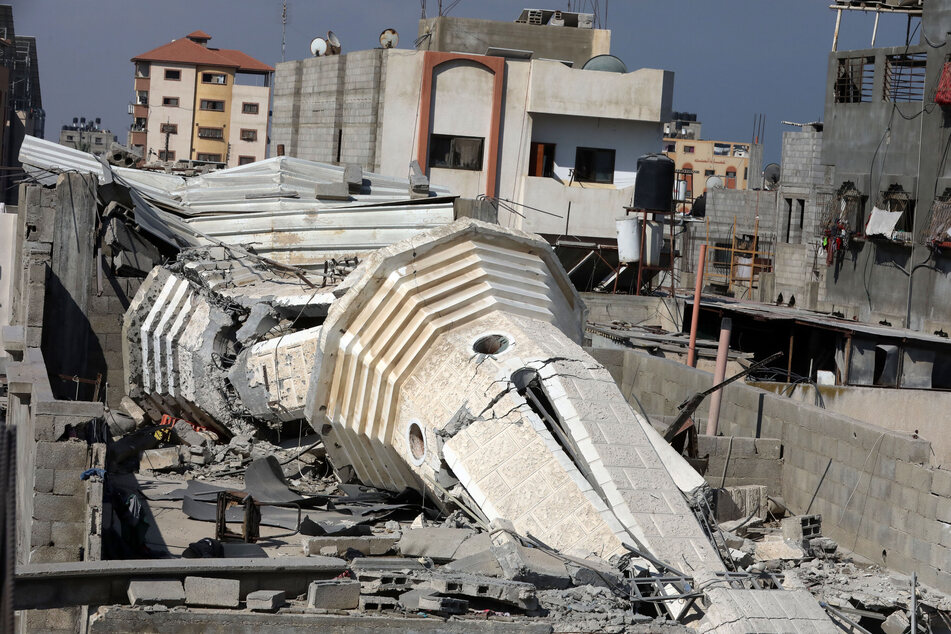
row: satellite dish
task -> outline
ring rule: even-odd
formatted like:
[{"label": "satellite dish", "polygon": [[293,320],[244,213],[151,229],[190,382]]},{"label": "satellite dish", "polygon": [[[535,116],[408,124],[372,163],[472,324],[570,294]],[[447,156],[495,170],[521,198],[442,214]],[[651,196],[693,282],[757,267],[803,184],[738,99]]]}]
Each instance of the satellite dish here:
[{"label": "satellite dish", "polygon": [[628,71],[622,60],[615,56],[606,54],[603,54],[592,57],[582,66],[582,70],[592,70],[617,73],[625,75]]},{"label": "satellite dish", "polygon": [[765,167],[763,174],[764,188],[771,191],[776,189],[779,185],[781,173],[781,169],[779,165],[775,163],[770,163]]},{"label": "satellite dish", "polygon": [[705,189],[714,189],[723,188],[724,184],[722,178],[718,176],[714,175],[707,178],[705,185]]},{"label": "satellite dish", "polygon": [[341,44],[339,39],[333,31],[327,31],[327,41],[329,45],[330,49],[329,53],[335,55],[341,53]]},{"label": "satellite dish", "polygon": [[399,39],[398,32],[394,29],[386,29],[381,34],[379,40],[382,48],[387,49],[394,48],[398,45]]},{"label": "satellite dish", "polygon": [[311,52],[313,56],[318,57],[326,55],[328,50],[328,44],[323,38],[317,37],[311,41],[310,48]]}]

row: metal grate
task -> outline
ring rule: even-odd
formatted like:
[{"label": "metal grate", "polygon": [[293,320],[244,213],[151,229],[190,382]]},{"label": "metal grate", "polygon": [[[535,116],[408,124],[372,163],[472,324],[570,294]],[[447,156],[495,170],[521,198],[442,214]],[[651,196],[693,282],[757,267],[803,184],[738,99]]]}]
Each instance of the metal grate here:
[{"label": "metal grate", "polygon": [[951,237],[948,233],[951,228],[951,202],[938,200],[934,202],[931,210],[929,222],[921,237],[923,243],[928,245],[937,246],[945,243],[951,243]]},{"label": "metal grate", "polygon": [[923,100],[927,53],[912,53],[886,56],[885,72],[884,95],[885,100],[893,102],[914,102]]},{"label": "metal grate", "polygon": [[836,81],[834,86],[836,103],[858,103],[871,101],[874,89],[874,76],[875,58],[870,56],[840,58],[838,62],[838,67]]}]

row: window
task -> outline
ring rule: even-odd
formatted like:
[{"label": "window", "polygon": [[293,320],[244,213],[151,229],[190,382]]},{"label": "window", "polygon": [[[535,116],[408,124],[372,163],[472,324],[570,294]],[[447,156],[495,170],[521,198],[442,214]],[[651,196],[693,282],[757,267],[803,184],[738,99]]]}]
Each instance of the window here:
[{"label": "window", "polygon": [[[909,193],[905,192],[900,185],[895,184],[890,186],[888,190],[882,192],[880,207],[885,210],[894,212],[899,211],[903,212],[894,229],[895,232],[904,232],[910,235],[914,230],[915,200],[911,198]],[[905,236],[895,238],[906,242],[910,242],[910,237]]]},{"label": "window", "polygon": [[94,144],[97,145],[103,145],[103,141],[102,137],[96,137],[94,140]]},{"label": "window", "polygon": [[148,104],[148,91],[136,91],[136,102],[138,105],[147,106]]},{"label": "window", "polygon": [[257,130],[253,129],[240,129],[240,140],[245,141],[253,142],[257,141]]},{"label": "window", "polygon": [[615,160],[615,149],[603,149],[578,147],[576,153],[574,180],[580,182],[613,183]]},{"label": "window", "polygon": [[665,147],[664,152],[676,152],[676,143],[672,142],[670,143],[665,143]]},{"label": "window", "polygon": [[221,154],[209,153],[198,153],[196,161],[211,162],[221,162]]},{"label": "window", "polygon": [[198,137],[201,138],[206,139],[223,140],[223,128],[199,127],[198,130]]},{"label": "window", "polygon": [[163,106],[174,107],[179,107],[179,97],[163,97]]},{"label": "window", "polygon": [[704,172],[704,176],[707,177],[714,176],[715,174],[715,170],[710,169],[706,169]]},{"label": "window", "polygon": [[161,134],[177,134],[178,130],[178,125],[169,123],[163,123],[160,128]]},{"label": "window", "polygon": [[746,145],[737,144],[733,146],[733,156],[744,158],[744,157],[748,157],[749,153],[749,147],[750,146]]},{"label": "window", "polygon": [[689,199],[693,198],[694,182],[694,171],[690,163],[686,163],[682,165],[683,178],[686,182],[686,190],[685,197]]},{"label": "window", "polygon": [[158,153],[159,157],[159,160],[164,161],[175,161],[175,151],[160,150]]},{"label": "window", "polygon": [[225,102],[220,100],[214,100],[202,99],[200,102],[200,109],[205,110],[215,111],[222,112],[225,110]]},{"label": "window", "polygon": [[254,156],[239,156],[238,165],[246,165],[252,163],[256,160]]},{"label": "window", "polygon": [[798,208],[799,214],[799,226],[800,232],[804,227],[804,219],[805,199],[797,199]]},{"label": "window", "polygon": [[884,87],[884,99],[893,102],[918,102],[923,100],[927,54],[923,52],[910,54],[886,55]]},{"label": "window", "polygon": [[748,179],[748,166],[746,167],[744,167],[744,181],[747,181]]},{"label": "window", "polygon": [[226,75],[221,73],[209,73],[205,72],[207,73],[202,73],[202,83],[222,85],[226,85]]},{"label": "window", "polygon": [[484,138],[441,135],[433,134],[430,140],[429,166],[446,168],[478,171],[482,170]]},{"label": "window", "polygon": [[66,135],[66,140],[69,141],[74,141],[74,135]]},{"label": "window", "polygon": [[165,69],[164,78],[171,81],[177,81],[181,80],[181,69]]},{"label": "window", "polygon": [[726,187],[729,189],[736,189],[736,168],[731,167],[726,170]]},{"label": "window", "polygon": [[871,101],[874,88],[874,72],[875,60],[874,56],[861,56],[859,57],[848,57],[839,59],[836,80],[834,87],[835,103],[858,103]]},{"label": "window", "polygon": [[542,177],[551,177],[555,174],[553,170],[554,166],[555,144],[532,142],[531,149],[529,171],[529,176]]},{"label": "window", "polygon": [[149,78],[150,74],[150,63],[146,62],[137,62],[135,66],[135,76],[139,78]]},{"label": "window", "polygon": [[694,146],[690,145],[684,145],[683,150],[684,153],[694,153],[695,149]]},{"label": "window", "polygon": [[731,145],[723,143],[714,143],[713,154],[716,156],[729,156],[731,152]]},{"label": "window", "polygon": [[259,113],[259,103],[254,103],[244,102],[242,105],[242,114],[251,114],[255,115]]}]

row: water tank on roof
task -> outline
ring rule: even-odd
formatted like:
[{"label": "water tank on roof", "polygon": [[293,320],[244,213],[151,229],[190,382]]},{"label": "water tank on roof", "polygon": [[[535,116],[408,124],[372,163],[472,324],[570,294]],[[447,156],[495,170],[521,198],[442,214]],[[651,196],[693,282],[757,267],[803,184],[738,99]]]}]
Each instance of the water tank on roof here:
[{"label": "water tank on roof", "polygon": [[633,204],[634,208],[655,211],[670,211],[675,177],[675,164],[673,160],[662,154],[647,154],[638,159],[637,166],[637,173]]},{"label": "water tank on roof", "polygon": [[582,67],[583,70],[592,70],[625,74],[628,72],[624,63],[618,58],[612,55],[603,54],[590,58]]}]

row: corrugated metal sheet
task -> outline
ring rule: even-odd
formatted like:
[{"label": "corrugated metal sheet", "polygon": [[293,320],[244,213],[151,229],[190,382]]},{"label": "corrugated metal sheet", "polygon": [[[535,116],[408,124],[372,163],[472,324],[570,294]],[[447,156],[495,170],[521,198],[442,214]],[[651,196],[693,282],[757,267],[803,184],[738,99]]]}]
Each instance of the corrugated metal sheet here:
[{"label": "corrugated metal sheet", "polygon": [[[316,186],[344,182],[344,167],[285,157],[277,157],[250,164],[192,177],[126,168],[110,168],[118,181],[134,191],[136,218],[144,230],[169,243],[189,244],[214,242],[250,246],[255,252],[286,264],[305,265],[322,263],[324,259],[377,249],[414,235],[421,231],[454,221],[453,198],[445,188],[431,188],[429,197],[412,198],[408,180],[364,172],[362,189],[347,200],[316,199]],[[26,137],[19,157],[27,170],[45,184],[54,184],[57,173],[67,171],[95,173],[103,184],[108,178],[102,165],[93,155],[33,137]]]}]

